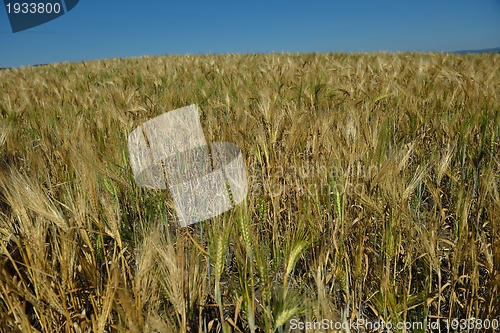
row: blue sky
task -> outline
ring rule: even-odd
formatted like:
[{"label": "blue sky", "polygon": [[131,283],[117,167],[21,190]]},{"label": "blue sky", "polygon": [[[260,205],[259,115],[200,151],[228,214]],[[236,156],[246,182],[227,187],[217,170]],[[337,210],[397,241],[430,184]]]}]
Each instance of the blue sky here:
[{"label": "blue sky", "polygon": [[500,47],[500,0],[364,0],[322,1],[240,1],[172,1],[150,0],[137,1],[121,0],[81,0],[75,8],[59,18],[34,28],[16,33],[12,33],[5,6],[0,6],[0,67],[14,67],[68,61],[77,61],[121,57],[133,57],[147,55],[217,53],[318,52],[431,51],[452,51]]}]

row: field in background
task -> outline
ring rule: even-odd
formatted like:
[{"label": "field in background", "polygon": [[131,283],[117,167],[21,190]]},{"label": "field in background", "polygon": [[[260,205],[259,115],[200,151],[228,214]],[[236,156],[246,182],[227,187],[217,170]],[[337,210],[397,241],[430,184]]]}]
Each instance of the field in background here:
[{"label": "field in background", "polygon": [[[435,323],[447,319],[500,319],[500,55],[382,54],[300,54],[173,56],[105,60],[5,70],[0,75],[0,332],[290,332],[294,323],[327,319],[336,322],[370,321]],[[154,116],[191,104],[198,104],[207,141],[230,141],[241,147],[247,168],[249,193],[245,203],[220,216],[186,228],[178,227],[169,192],[137,188],[128,161],[127,136],[133,129]]]}]

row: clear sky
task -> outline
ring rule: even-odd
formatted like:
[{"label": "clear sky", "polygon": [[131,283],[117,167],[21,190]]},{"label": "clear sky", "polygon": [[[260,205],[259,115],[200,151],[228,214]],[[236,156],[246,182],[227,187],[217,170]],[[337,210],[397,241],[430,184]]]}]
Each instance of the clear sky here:
[{"label": "clear sky", "polygon": [[252,1],[235,0],[173,1],[149,0],[136,1],[124,0],[80,0],[77,6],[59,18],[28,30],[13,33],[9,24],[6,6],[0,6],[0,67],[12,67],[59,62],[148,55],[218,53],[320,52],[429,51],[442,52],[500,47],[500,0],[378,0],[284,1],[280,0]]}]

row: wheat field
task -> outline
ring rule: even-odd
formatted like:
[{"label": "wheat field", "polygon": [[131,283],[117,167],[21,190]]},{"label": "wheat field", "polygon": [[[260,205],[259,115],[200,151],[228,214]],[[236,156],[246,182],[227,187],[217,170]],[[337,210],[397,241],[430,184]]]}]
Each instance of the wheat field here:
[{"label": "wheat field", "polygon": [[[500,54],[466,55],[412,53],[384,53],[334,54],[187,55],[114,59],[2,70],[0,76],[0,332],[335,332],[335,328],[299,327],[295,323],[317,323],[324,319],[340,323],[367,321],[423,323],[423,328],[393,328],[389,331],[424,332],[430,323],[440,323],[441,332],[446,332],[445,322],[475,318],[491,324],[500,321]],[[231,141],[241,148],[247,170],[248,197],[234,209],[209,220],[181,229],[169,192],[136,187],[128,159],[127,136],[133,129],[161,113],[196,103],[207,141]],[[345,328],[345,332],[370,332],[369,327]],[[453,331],[488,331],[476,326]]]}]

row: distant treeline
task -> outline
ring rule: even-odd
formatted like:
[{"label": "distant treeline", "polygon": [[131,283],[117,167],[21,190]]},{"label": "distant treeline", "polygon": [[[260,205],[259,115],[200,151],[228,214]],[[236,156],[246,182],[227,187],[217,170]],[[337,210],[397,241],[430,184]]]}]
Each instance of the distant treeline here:
[{"label": "distant treeline", "polygon": [[[36,65],[25,66],[28,67],[35,67],[47,65],[48,64],[34,64]],[[0,70],[12,69],[13,68],[5,67],[0,67]]]},{"label": "distant treeline", "polygon": [[474,54],[493,53],[500,53],[500,47],[496,47],[498,48],[485,49],[477,50],[465,50],[453,52],[453,53],[462,54]]}]

